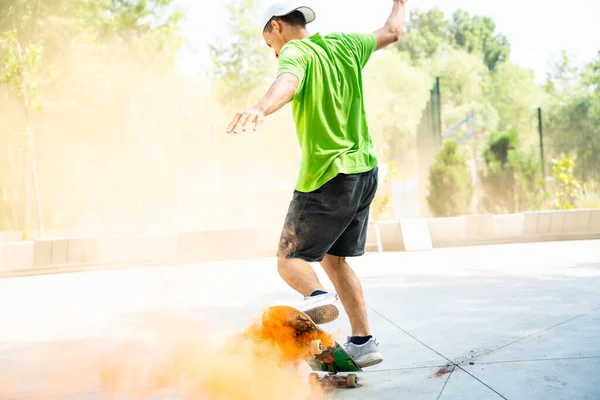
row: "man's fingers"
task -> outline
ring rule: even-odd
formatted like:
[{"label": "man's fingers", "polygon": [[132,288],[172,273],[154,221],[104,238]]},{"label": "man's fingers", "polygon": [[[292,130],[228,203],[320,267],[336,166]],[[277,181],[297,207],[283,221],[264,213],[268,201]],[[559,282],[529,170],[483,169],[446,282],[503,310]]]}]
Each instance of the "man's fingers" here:
[{"label": "man's fingers", "polygon": [[264,118],[263,114],[254,110],[249,110],[242,112],[238,113],[230,123],[225,131],[228,133],[233,132],[237,134],[240,130],[245,131],[249,129],[251,125],[254,125],[253,129],[256,130],[257,126],[262,122]]},{"label": "man's fingers", "polygon": [[239,132],[239,129],[241,126],[242,130],[246,130],[245,127],[245,125],[247,121],[251,114],[250,113],[246,111],[247,112],[244,112],[237,123],[237,125],[235,129],[234,130],[235,133]]},{"label": "man's fingers", "polygon": [[242,127],[242,130],[245,131],[249,128],[251,124],[252,124],[256,125],[256,121],[258,117],[259,116],[255,113],[251,113]]},{"label": "man's fingers", "polygon": [[257,130],[257,127],[263,122],[264,118],[265,117],[261,115],[257,115],[257,116],[254,122],[254,130]]},{"label": "man's fingers", "polygon": [[242,114],[238,112],[228,126],[226,130],[228,133],[232,131],[235,126],[238,122]]}]

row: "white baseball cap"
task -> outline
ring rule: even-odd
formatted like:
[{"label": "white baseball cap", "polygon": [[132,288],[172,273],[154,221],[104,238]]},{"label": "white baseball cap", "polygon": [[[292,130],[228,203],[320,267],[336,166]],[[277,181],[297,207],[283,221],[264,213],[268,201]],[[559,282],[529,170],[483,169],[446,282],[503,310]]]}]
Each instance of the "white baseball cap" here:
[{"label": "white baseball cap", "polygon": [[307,24],[315,20],[315,12],[308,6],[301,2],[292,0],[284,0],[272,4],[265,12],[263,16],[262,21],[261,27],[264,29],[273,16],[278,16],[278,17],[287,15],[295,11],[300,11],[304,15]]}]

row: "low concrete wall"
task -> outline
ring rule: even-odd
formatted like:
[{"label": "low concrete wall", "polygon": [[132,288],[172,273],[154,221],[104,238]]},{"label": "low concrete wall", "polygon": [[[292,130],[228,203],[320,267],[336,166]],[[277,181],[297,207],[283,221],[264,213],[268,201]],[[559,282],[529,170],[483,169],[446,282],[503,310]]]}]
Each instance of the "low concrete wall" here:
[{"label": "low concrete wall", "polygon": [[[517,214],[497,215],[488,214],[457,217],[428,219],[427,223],[432,247],[442,247],[528,242],[585,239],[600,239],[600,209],[580,209],[576,210],[531,212]],[[403,220],[379,222],[383,251],[406,251],[405,240],[401,228]],[[369,242],[373,242],[375,238],[369,238]]]},{"label": "low concrete wall", "polygon": [[[0,242],[0,276],[9,276],[66,271],[85,268],[140,264],[188,263],[275,256],[280,233],[280,227],[275,228],[187,232],[159,235],[146,235],[115,237],[58,237],[37,239],[26,241]],[[422,220],[409,219],[405,220],[377,222],[383,251],[405,251],[426,250],[432,247],[462,246],[469,245],[581,239],[600,239],[600,209],[581,209],[577,210],[532,212],[506,215],[480,215]],[[374,224],[368,231],[367,243],[376,243]],[[377,246],[370,246],[369,251],[377,250]]]},{"label": "low concrete wall", "polygon": [[6,243],[0,243],[0,275],[4,272],[10,272],[14,271],[16,272],[32,268],[34,264],[34,244],[31,242],[8,242]]},{"label": "low concrete wall", "polygon": [[428,226],[433,246],[436,247],[444,243],[449,243],[455,241],[467,241],[467,219],[464,217],[451,217],[449,218],[436,218],[428,220]]},{"label": "low concrete wall", "polygon": [[493,238],[504,239],[512,238],[517,239],[524,235],[525,218],[525,214],[508,214],[506,215],[494,215],[492,218],[492,225],[493,227],[492,234]]},{"label": "low concrete wall", "polygon": [[22,232],[18,231],[3,231],[5,232],[0,232],[0,242],[12,242],[19,241],[23,240],[23,236]]},{"label": "low concrete wall", "polygon": [[488,244],[584,239],[600,239],[600,230],[597,226],[600,222],[596,222],[600,217],[600,210],[577,209],[576,210],[528,212],[518,214],[496,215],[476,215],[453,218],[435,219],[429,220],[432,243],[436,247]]}]

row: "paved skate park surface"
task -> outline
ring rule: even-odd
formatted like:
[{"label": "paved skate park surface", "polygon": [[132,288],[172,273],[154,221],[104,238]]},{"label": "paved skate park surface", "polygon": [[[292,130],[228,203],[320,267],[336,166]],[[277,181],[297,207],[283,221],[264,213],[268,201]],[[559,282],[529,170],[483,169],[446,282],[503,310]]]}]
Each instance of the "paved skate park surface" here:
[{"label": "paved skate park surface", "polygon": [[[600,292],[600,241],[591,240],[447,248],[415,253],[369,253],[360,259],[350,260],[363,282],[373,334],[378,338],[385,361],[359,375],[360,388],[336,390],[331,396],[336,399],[595,399],[600,397]],[[34,399],[44,368],[67,372],[53,381],[52,394],[55,399],[102,399],[111,397],[94,387],[95,377],[74,376],[77,370],[83,371],[85,362],[76,358],[92,348],[99,352],[112,341],[149,328],[145,321],[160,321],[163,316],[179,316],[186,324],[210,326],[204,333],[215,336],[233,334],[245,329],[269,304],[294,304],[301,300],[278,276],[274,258],[240,261],[139,268],[5,279],[0,280],[0,398]],[[349,324],[343,312],[338,320],[323,326],[341,342],[349,332]],[[332,286],[317,266],[319,275],[328,289]],[[1,380],[11,374],[12,383]],[[306,376],[309,371],[304,365],[301,370]],[[261,383],[267,391],[271,382]],[[151,398],[168,398],[153,394]]]}]

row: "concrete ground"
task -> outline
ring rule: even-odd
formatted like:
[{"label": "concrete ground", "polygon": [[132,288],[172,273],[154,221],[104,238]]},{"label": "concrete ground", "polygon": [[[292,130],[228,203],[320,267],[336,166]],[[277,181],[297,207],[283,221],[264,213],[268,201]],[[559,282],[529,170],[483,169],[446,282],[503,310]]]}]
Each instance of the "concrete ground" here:
[{"label": "concrete ground", "polygon": [[[332,392],[334,399],[599,399],[600,391],[600,241],[578,241],[439,249],[418,253],[371,253],[352,262],[364,285],[372,330],[378,339],[386,361],[359,374],[360,387]],[[212,393],[228,394],[230,399],[276,399],[305,398],[307,366],[302,364],[300,378],[290,371],[276,371],[246,359],[243,365],[232,365],[214,346],[248,327],[267,305],[292,304],[300,300],[277,276],[274,259],[256,260],[55,275],[0,280],[0,399],[96,399],[113,398],[98,383],[101,378],[124,385],[161,386],[151,371],[164,370],[165,351],[174,330],[194,338],[177,353],[188,374],[212,374]],[[337,321],[323,326],[341,341],[348,333],[348,321],[343,313]],[[138,391],[136,398],[176,398],[183,388],[172,388],[176,392]],[[149,345],[143,350],[117,346],[121,340],[133,337]],[[101,357],[112,350],[113,364]],[[321,271],[317,270],[327,287],[332,287]],[[170,370],[170,377],[183,372]],[[127,398],[125,391],[114,398]]]}]

